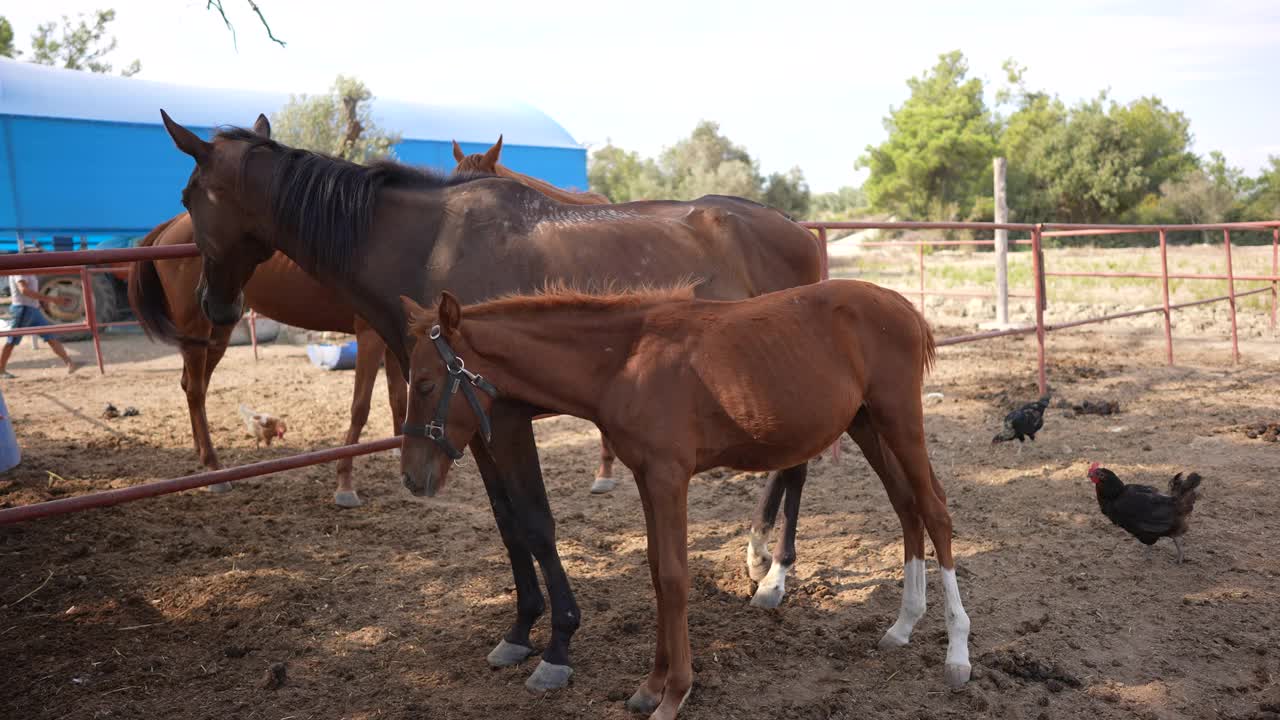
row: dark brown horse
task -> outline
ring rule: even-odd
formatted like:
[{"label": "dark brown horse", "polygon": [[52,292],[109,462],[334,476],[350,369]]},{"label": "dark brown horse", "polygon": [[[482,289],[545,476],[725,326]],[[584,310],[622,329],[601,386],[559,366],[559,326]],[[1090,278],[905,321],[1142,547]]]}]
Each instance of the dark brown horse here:
[{"label": "dark brown horse", "polygon": [[[402,457],[405,485],[416,495],[434,495],[443,487],[459,446],[499,440],[488,425],[488,411],[496,398],[505,398],[593,421],[609,435],[620,458],[634,471],[646,519],[649,566],[658,604],[655,667],[627,704],[629,708],[661,720],[672,720],[693,686],[688,630],[687,491],[692,474],[718,467],[755,471],[784,469],[806,461],[846,433],[857,442],[883,483],[902,522],[908,578],[916,562],[923,580],[923,530],[927,529],[940,561],[949,644],[943,677],[953,686],[969,681],[968,619],[959,597],[951,546],[952,521],[926,449],[922,397],[923,379],[935,356],[934,339],[924,319],[901,294],[857,280],[833,280],[734,302],[695,300],[690,288],[604,296],[559,289],[536,295],[511,297],[464,308],[446,291],[435,312],[403,297],[410,332],[419,336],[410,360],[410,395]],[[918,615],[912,614],[889,630],[890,645],[905,642]],[[904,587],[904,608],[925,602],[914,583]],[[789,568],[777,564],[761,585],[780,585]]]},{"label": "dark brown horse", "polygon": [[[198,257],[172,260],[134,262],[129,275],[129,297],[137,318],[149,337],[176,343],[183,357],[182,388],[186,396],[197,454],[207,469],[221,467],[211,440],[205,408],[206,395],[211,375],[224,354],[233,325],[212,325],[199,306],[197,291],[201,281],[201,262]],[[358,343],[350,425],[344,439],[345,444],[357,443],[367,419],[380,361],[386,356],[388,390],[395,432],[399,432],[405,408],[406,390],[395,354],[386,352],[380,335],[360,319],[333,289],[316,281],[279,252],[257,268],[244,290],[247,305],[258,313],[282,323],[310,330],[355,333]],[[193,243],[194,231],[190,216],[184,212],[155,228],[141,243],[142,247]],[[351,457],[338,461],[338,480],[334,498],[339,507],[352,508],[362,504],[353,484]],[[268,138],[270,131],[266,118],[260,115],[254,131]],[[215,492],[231,490],[230,482],[208,487]]]},{"label": "dark brown horse", "polygon": [[[250,131],[231,129],[206,142],[161,113],[176,146],[195,160],[196,167],[183,193],[203,263],[202,307],[214,324],[234,324],[244,312],[244,288],[259,264],[281,252],[339,294],[376,329],[405,369],[413,345],[400,296],[426,301],[445,288],[469,302],[536,288],[551,280],[590,285],[670,284],[687,277],[698,277],[701,297],[735,299],[819,281],[824,257],[817,238],[773,209],[736,198],[710,196],[691,202],[660,201],[601,206],[566,206],[514,181],[494,177],[444,176],[391,163],[362,166],[283,146]],[[580,622],[579,612],[555,546],[554,521],[545,495],[531,423],[543,409],[520,402],[499,402],[492,411],[497,439],[492,445],[471,447],[511,560],[517,593],[517,619],[489,659],[493,665],[511,665],[532,654],[529,629],[546,608],[532,560],[537,560],[545,575],[552,609],[552,637],[527,685],[540,690],[567,683],[570,639]],[[756,521],[756,532],[772,524],[783,494],[798,497],[807,466],[802,462],[773,476]],[[789,556],[795,521],[789,502],[781,556]]]},{"label": "dark brown horse", "polygon": [[[561,203],[575,205],[594,205],[609,204],[610,200],[601,194],[590,192],[576,192],[563,189],[541,180],[512,170],[499,162],[504,139],[500,136],[497,142],[484,153],[465,155],[457,142],[453,142],[453,155],[457,163],[453,174],[489,174],[514,180]],[[590,491],[594,494],[608,493],[615,488],[618,480],[613,468],[616,457],[605,436],[600,434],[601,459]]]}]

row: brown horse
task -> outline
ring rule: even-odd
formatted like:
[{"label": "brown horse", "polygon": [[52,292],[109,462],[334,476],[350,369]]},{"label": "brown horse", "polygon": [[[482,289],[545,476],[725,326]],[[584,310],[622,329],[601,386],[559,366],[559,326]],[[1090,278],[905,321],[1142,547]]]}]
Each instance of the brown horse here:
[{"label": "brown horse", "polygon": [[610,200],[602,194],[586,191],[572,191],[563,189],[539,179],[515,171],[499,163],[503,142],[501,134],[498,141],[484,153],[465,155],[457,142],[453,141],[453,155],[456,162],[455,174],[481,174],[494,175],[514,180],[543,194],[563,204],[578,205],[591,205],[610,204]]},{"label": "brown horse", "polygon": [[[737,299],[819,281],[823,266],[823,250],[815,236],[773,209],[735,197],[709,196],[693,201],[652,201],[603,206],[573,206],[559,203],[517,182],[497,177],[445,176],[389,162],[362,166],[281,145],[251,131],[231,128],[205,141],[161,113],[176,146],[197,163],[183,195],[203,262],[202,309],[215,324],[232,325],[243,315],[245,286],[259,264],[281,252],[343,297],[375,328],[405,369],[416,337],[407,332],[401,295],[424,301],[446,288],[470,303],[559,281],[585,286],[604,284],[670,284],[692,276],[700,279],[699,297]],[[563,686],[569,677],[569,644],[581,618],[555,545],[555,529],[538,461],[531,420],[544,410],[523,402],[498,402],[492,410],[499,440],[471,447],[511,561],[517,595],[516,621],[488,659],[495,665],[512,665],[533,653],[529,629],[546,608],[532,560],[541,565],[550,597],[552,632],[541,662],[526,684],[538,690]],[[752,531],[769,529],[786,495],[781,558],[789,557],[798,498],[806,467],[803,461],[771,477]]]},{"label": "brown horse", "polygon": [[[657,598],[657,648],[653,670],[628,702],[629,709],[672,719],[693,686],[687,623],[687,489],[692,474],[717,467],[756,471],[789,468],[816,455],[845,433],[855,440],[882,481],[902,522],[907,570],[902,613],[881,644],[903,645],[924,608],[923,528],[929,532],[941,569],[949,647],[943,676],[953,687],[969,680],[968,619],[960,601],[951,546],[952,523],[925,445],[922,399],[923,378],[934,359],[934,338],[922,316],[898,293],[856,280],[833,280],[734,302],[697,300],[689,288],[597,297],[560,289],[539,295],[509,297],[463,309],[447,291],[434,313],[404,297],[410,331],[419,337],[410,361],[410,397],[401,462],[406,486],[416,495],[433,495],[443,488],[457,447],[493,440],[487,414],[496,396],[595,421],[609,436],[619,457],[634,471],[645,514],[650,572]],[[781,581],[788,568],[775,565],[761,586]]]},{"label": "brown horse", "polygon": [[[453,155],[457,163],[454,171],[455,175],[471,173],[494,175],[514,180],[543,194],[563,204],[578,205],[594,205],[609,204],[610,200],[601,194],[590,192],[576,192],[563,189],[541,180],[515,171],[499,163],[504,138],[500,135],[499,140],[484,153],[465,155],[457,142],[453,141]],[[600,434],[601,460],[590,490],[594,494],[608,493],[615,488],[618,480],[613,467],[616,457],[606,437]]]},{"label": "brown horse", "polygon": [[[211,375],[225,352],[233,326],[214,326],[199,308],[197,290],[201,282],[201,262],[198,257],[171,260],[134,262],[129,277],[129,298],[139,322],[150,337],[177,343],[183,358],[181,385],[186,395],[196,450],[205,468],[217,470],[220,466],[210,435],[205,408],[206,395]],[[245,289],[246,303],[258,313],[282,323],[310,330],[355,333],[358,342],[351,419],[344,443],[357,443],[367,419],[379,365],[385,353],[389,399],[396,434],[405,413],[406,390],[395,354],[385,352],[385,345],[377,332],[355,315],[348,304],[331,288],[318,282],[279,252],[257,269]],[[154,228],[140,246],[167,246],[193,243],[194,233],[191,217],[185,212]],[[338,484],[333,498],[339,507],[350,508],[362,505],[352,480],[353,460],[349,458],[338,461]],[[260,116],[254,130],[268,138],[270,129],[265,117]],[[213,493],[231,490],[230,482],[208,487]]]}]

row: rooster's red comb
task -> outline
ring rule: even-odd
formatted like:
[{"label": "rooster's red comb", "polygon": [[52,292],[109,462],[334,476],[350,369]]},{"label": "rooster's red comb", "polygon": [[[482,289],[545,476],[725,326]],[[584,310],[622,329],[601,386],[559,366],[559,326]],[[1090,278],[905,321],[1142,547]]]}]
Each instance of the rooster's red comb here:
[{"label": "rooster's red comb", "polygon": [[1093,462],[1089,468],[1089,474],[1094,473],[1099,467],[1099,462]]}]

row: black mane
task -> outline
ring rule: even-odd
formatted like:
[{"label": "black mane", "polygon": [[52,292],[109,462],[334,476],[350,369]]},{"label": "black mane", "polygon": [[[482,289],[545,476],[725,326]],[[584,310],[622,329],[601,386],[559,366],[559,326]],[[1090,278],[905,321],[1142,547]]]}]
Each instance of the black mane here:
[{"label": "black mane", "polygon": [[252,152],[259,149],[271,150],[278,158],[268,186],[272,219],[281,230],[296,235],[302,242],[299,248],[306,256],[295,259],[310,273],[320,268],[342,276],[354,269],[353,258],[371,225],[379,191],[385,188],[429,190],[445,188],[492,176],[481,172],[449,176],[427,168],[414,167],[387,160],[362,165],[315,152],[285,146],[243,128],[226,128],[218,132],[215,138],[249,143],[241,161],[240,180],[242,186]]}]

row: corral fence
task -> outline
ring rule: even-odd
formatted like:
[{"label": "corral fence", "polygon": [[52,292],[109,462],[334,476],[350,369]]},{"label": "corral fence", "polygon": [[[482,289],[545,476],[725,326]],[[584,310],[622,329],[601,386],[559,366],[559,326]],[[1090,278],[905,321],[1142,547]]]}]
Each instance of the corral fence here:
[{"label": "corral fence", "polygon": [[[1221,302],[1229,303],[1231,322],[1232,362],[1239,360],[1236,302],[1241,297],[1271,292],[1270,324],[1275,329],[1280,291],[1280,221],[1166,226],[936,222],[811,222],[801,223],[816,232],[824,249],[824,274],[830,263],[825,254],[828,232],[836,230],[949,230],[991,232],[1002,230],[1029,236],[1009,241],[1015,245],[1031,246],[1033,291],[1009,296],[1034,298],[1034,324],[942,338],[936,344],[946,346],[1035,333],[1037,341],[1037,380],[1042,395],[1047,389],[1046,335],[1051,332],[1146,314],[1163,314],[1167,362],[1173,363],[1172,311],[1193,306]],[[401,440],[396,437],[310,452],[240,466],[0,510],[0,525],[110,505],[226,482],[245,479],[397,448]],[[1163,305],[1067,322],[1045,323],[1046,277],[1091,277],[1125,279],[1161,279]],[[1074,272],[1046,270],[1042,241],[1047,237],[1079,237],[1126,233],[1158,233],[1162,271],[1158,273]],[[110,270],[88,266],[143,260],[163,260],[197,256],[195,245],[22,254],[0,256],[0,276],[22,273],[80,272],[84,288],[91,288],[89,273]],[[1223,232],[1224,274],[1169,273],[1167,233],[1175,231]],[[925,270],[926,248],[933,246],[995,246],[996,240],[894,240],[861,243],[869,247],[914,248],[918,257],[919,280],[917,288],[893,288],[907,296],[918,296],[922,310],[927,296],[995,297],[995,293],[971,293],[927,288]],[[1272,238],[1271,275],[1235,275],[1231,257],[1231,231],[1271,232]],[[1170,304],[1169,279],[1228,281],[1227,295],[1182,303]],[[98,334],[105,325],[97,323],[90,289],[85,295],[86,321],[80,324],[2,331],[0,336],[90,331],[100,367],[103,372]],[[1264,282],[1268,286],[1238,293],[1235,289],[1235,281]]]},{"label": "corral fence", "polygon": [[[81,301],[86,319],[77,323],[60,323],[31,328],[13,328],[0,331],[0,339],[15,336],[37,336],[90,332],[99,373],[105,375],[105,366],[100,344],[101,333],[108,328],[138,326],[138,320],[98,322],[91,275],[115,273],[116,268],[96,266],[97,262],[87,256],[99,253],[103,256],[126,251],[153,250],[158,248],[120,249],[25,253],[18,256],[0,256],[0,277],[21,274],[46,275],[78,275],[80,279]],[[136,257],[132,259],[172,259],[198,256],[198,252],[193,244],[166,247],[182,251],[166,255],[162,258]],[[250,340],[255,360],[259,358],[255,310],[247,313]],[[44,266],[52,258],[66,258],[67,266]],[[15,258],[41,258],[40,262],[35,265],[17,262]]]}]

